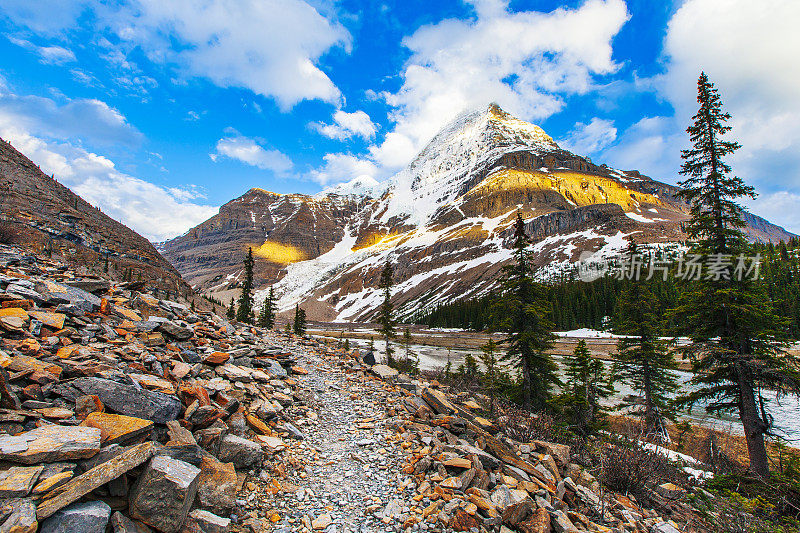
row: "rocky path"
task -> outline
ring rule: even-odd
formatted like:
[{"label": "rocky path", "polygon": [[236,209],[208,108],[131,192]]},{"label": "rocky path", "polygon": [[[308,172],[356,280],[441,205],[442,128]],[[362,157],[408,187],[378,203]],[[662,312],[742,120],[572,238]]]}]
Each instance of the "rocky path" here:
[{"label": "rocky path", "polygon": [[385,385],[381,380],[364,376],[335,358],[326,358],[299,347],[294,350],[299,362],[309,373],[297,379],[308,394],[310,407],[303,416],[293,416],[305,438],[284,452],[283,463],[295,466],[295,470],[280,478],[280,472],[262,486],[258,499],[266,517],[275,520],[274,531],[282,532],[311,530],[342,533],[391,531],[401,531],[403,514],[416,487],[412,480],[400,473],[403,451],[391,429],[386,427],[393,414],[392,406],[400,394]]}]

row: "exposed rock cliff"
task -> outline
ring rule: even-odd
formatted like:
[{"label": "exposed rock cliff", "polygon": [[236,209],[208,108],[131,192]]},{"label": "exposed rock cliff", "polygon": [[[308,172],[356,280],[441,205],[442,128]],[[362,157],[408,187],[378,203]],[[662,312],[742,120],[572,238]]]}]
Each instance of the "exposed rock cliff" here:
[{"label": "exposed rock cliff", "polygon": [[63,257],[69,264],[97,272],[103,270],[103,275],[121,280],[135,281],[143,280],[147,286],[188,295],[191,291],[176,269],[164,259],[149,241],[124,225],[109,217],[39,169],[35,164],[4,140],[0,139],[0,242],[22,246],[32,251]]}]

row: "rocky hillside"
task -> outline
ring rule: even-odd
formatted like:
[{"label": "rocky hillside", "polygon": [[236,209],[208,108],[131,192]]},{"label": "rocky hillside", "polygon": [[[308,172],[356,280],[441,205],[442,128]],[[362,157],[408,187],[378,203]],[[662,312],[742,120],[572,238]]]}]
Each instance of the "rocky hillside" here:
[{"label": "rocky hillside", "polygon": [[63,258],[72,265],[116,280],[143,281],[147,286],[187,296],[191,290],[174,267],[164,259],[149,241],[129,228],[109,217],[48,175],[10,144],[0,139],[0,243],[20,245],[30,251]]},{"label": "rocky hillside", "polygon": [[[676,188],[633,171],[616,170],[560,148],[541,128],[517,119],[493,105],[483,110],[464,114],[439,133],[408,167],[381,185],[362,178],[315,195],[280,195],[254,189],[222,207],[218,215],[182,236],[164,244],[163,253],[197,288],[213,292],[235,286],[248,245],[253,246],[260,258],[256,271],[261,285],[275,284],[284,311],[301,302],[313,318],[325,320],[369,320],[380,298],[376,285],[381,267],[388,258],[396,263],[396,304],[404,314],[443,301],[478,295],[492,288],[500,269],[509,259],[508,230],[518,210],[524,214],[534,245],[535,259],[542,277],[571,266],[584,250],[603,255],[615,254],[632,238],[643,244],[684,241],[683,224],[688,218],[686,204],[675,197]],[[775,241],[791,237],[786,231],[756,216],[748,217],[751,238]]]}]

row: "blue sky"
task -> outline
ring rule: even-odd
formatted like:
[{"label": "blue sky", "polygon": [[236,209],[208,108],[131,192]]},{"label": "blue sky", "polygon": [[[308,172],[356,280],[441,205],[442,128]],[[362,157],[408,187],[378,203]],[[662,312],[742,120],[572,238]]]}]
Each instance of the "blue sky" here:
[{"label": "blue sky", "polygon": [[655,178],[675,184],[687,124],[696,107],[694,84],[701,68],[716,82],[734,120],[734,135],[745,147],[733,158],[734,171],[756,187],[762,196],[749,208],[797,233],[800,228],[800,65],[795,56],[800,47],[800,2],[789,0],[688,0],[670,3],[640,0],[534,1],[475,0],[471,2],[282,0],[134,0],[99,3],[86,0],[0,0],[0,133],[47,171],[108,213],[155,241],[178,235],[215,213],[218,206],[256,186],[279,192],[315,193],[330,185],[364,175],[383,180],[404,166],[438,129],[462,111],[496,101],[509,112],[540,125],[564,147],[622,169],[636,168]]}]

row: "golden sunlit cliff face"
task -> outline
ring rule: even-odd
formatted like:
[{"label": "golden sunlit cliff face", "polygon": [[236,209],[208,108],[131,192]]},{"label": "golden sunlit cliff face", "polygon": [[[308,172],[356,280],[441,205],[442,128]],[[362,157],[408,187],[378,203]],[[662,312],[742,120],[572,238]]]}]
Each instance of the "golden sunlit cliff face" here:
[{"label": "golden sunlit cliff face", "polygon": [[551,191],[560,195],[573,206],[581,207],[589,205],[611,203],[620,205],[624,211],[630,211],[636,208],[642,203],[662,205],[662,201],[653,195],[631,190],[614,180],[605,177],[566,170],[548,172],[508,169],[503,169],[493,173],[472,189],[465,196],[465,201],[469,202],[471,198],[485,198],[500,193],[507,195],[516,195],[529,193],[533,191]]},{"label": "golden sunlit cliff face", "polygon": [[253,246],[253,254],[258,257],[279,265],[286,265],[307,259],[307,255],[301,250],[294,246],[275,242],[266,241],[258,246]]}]

